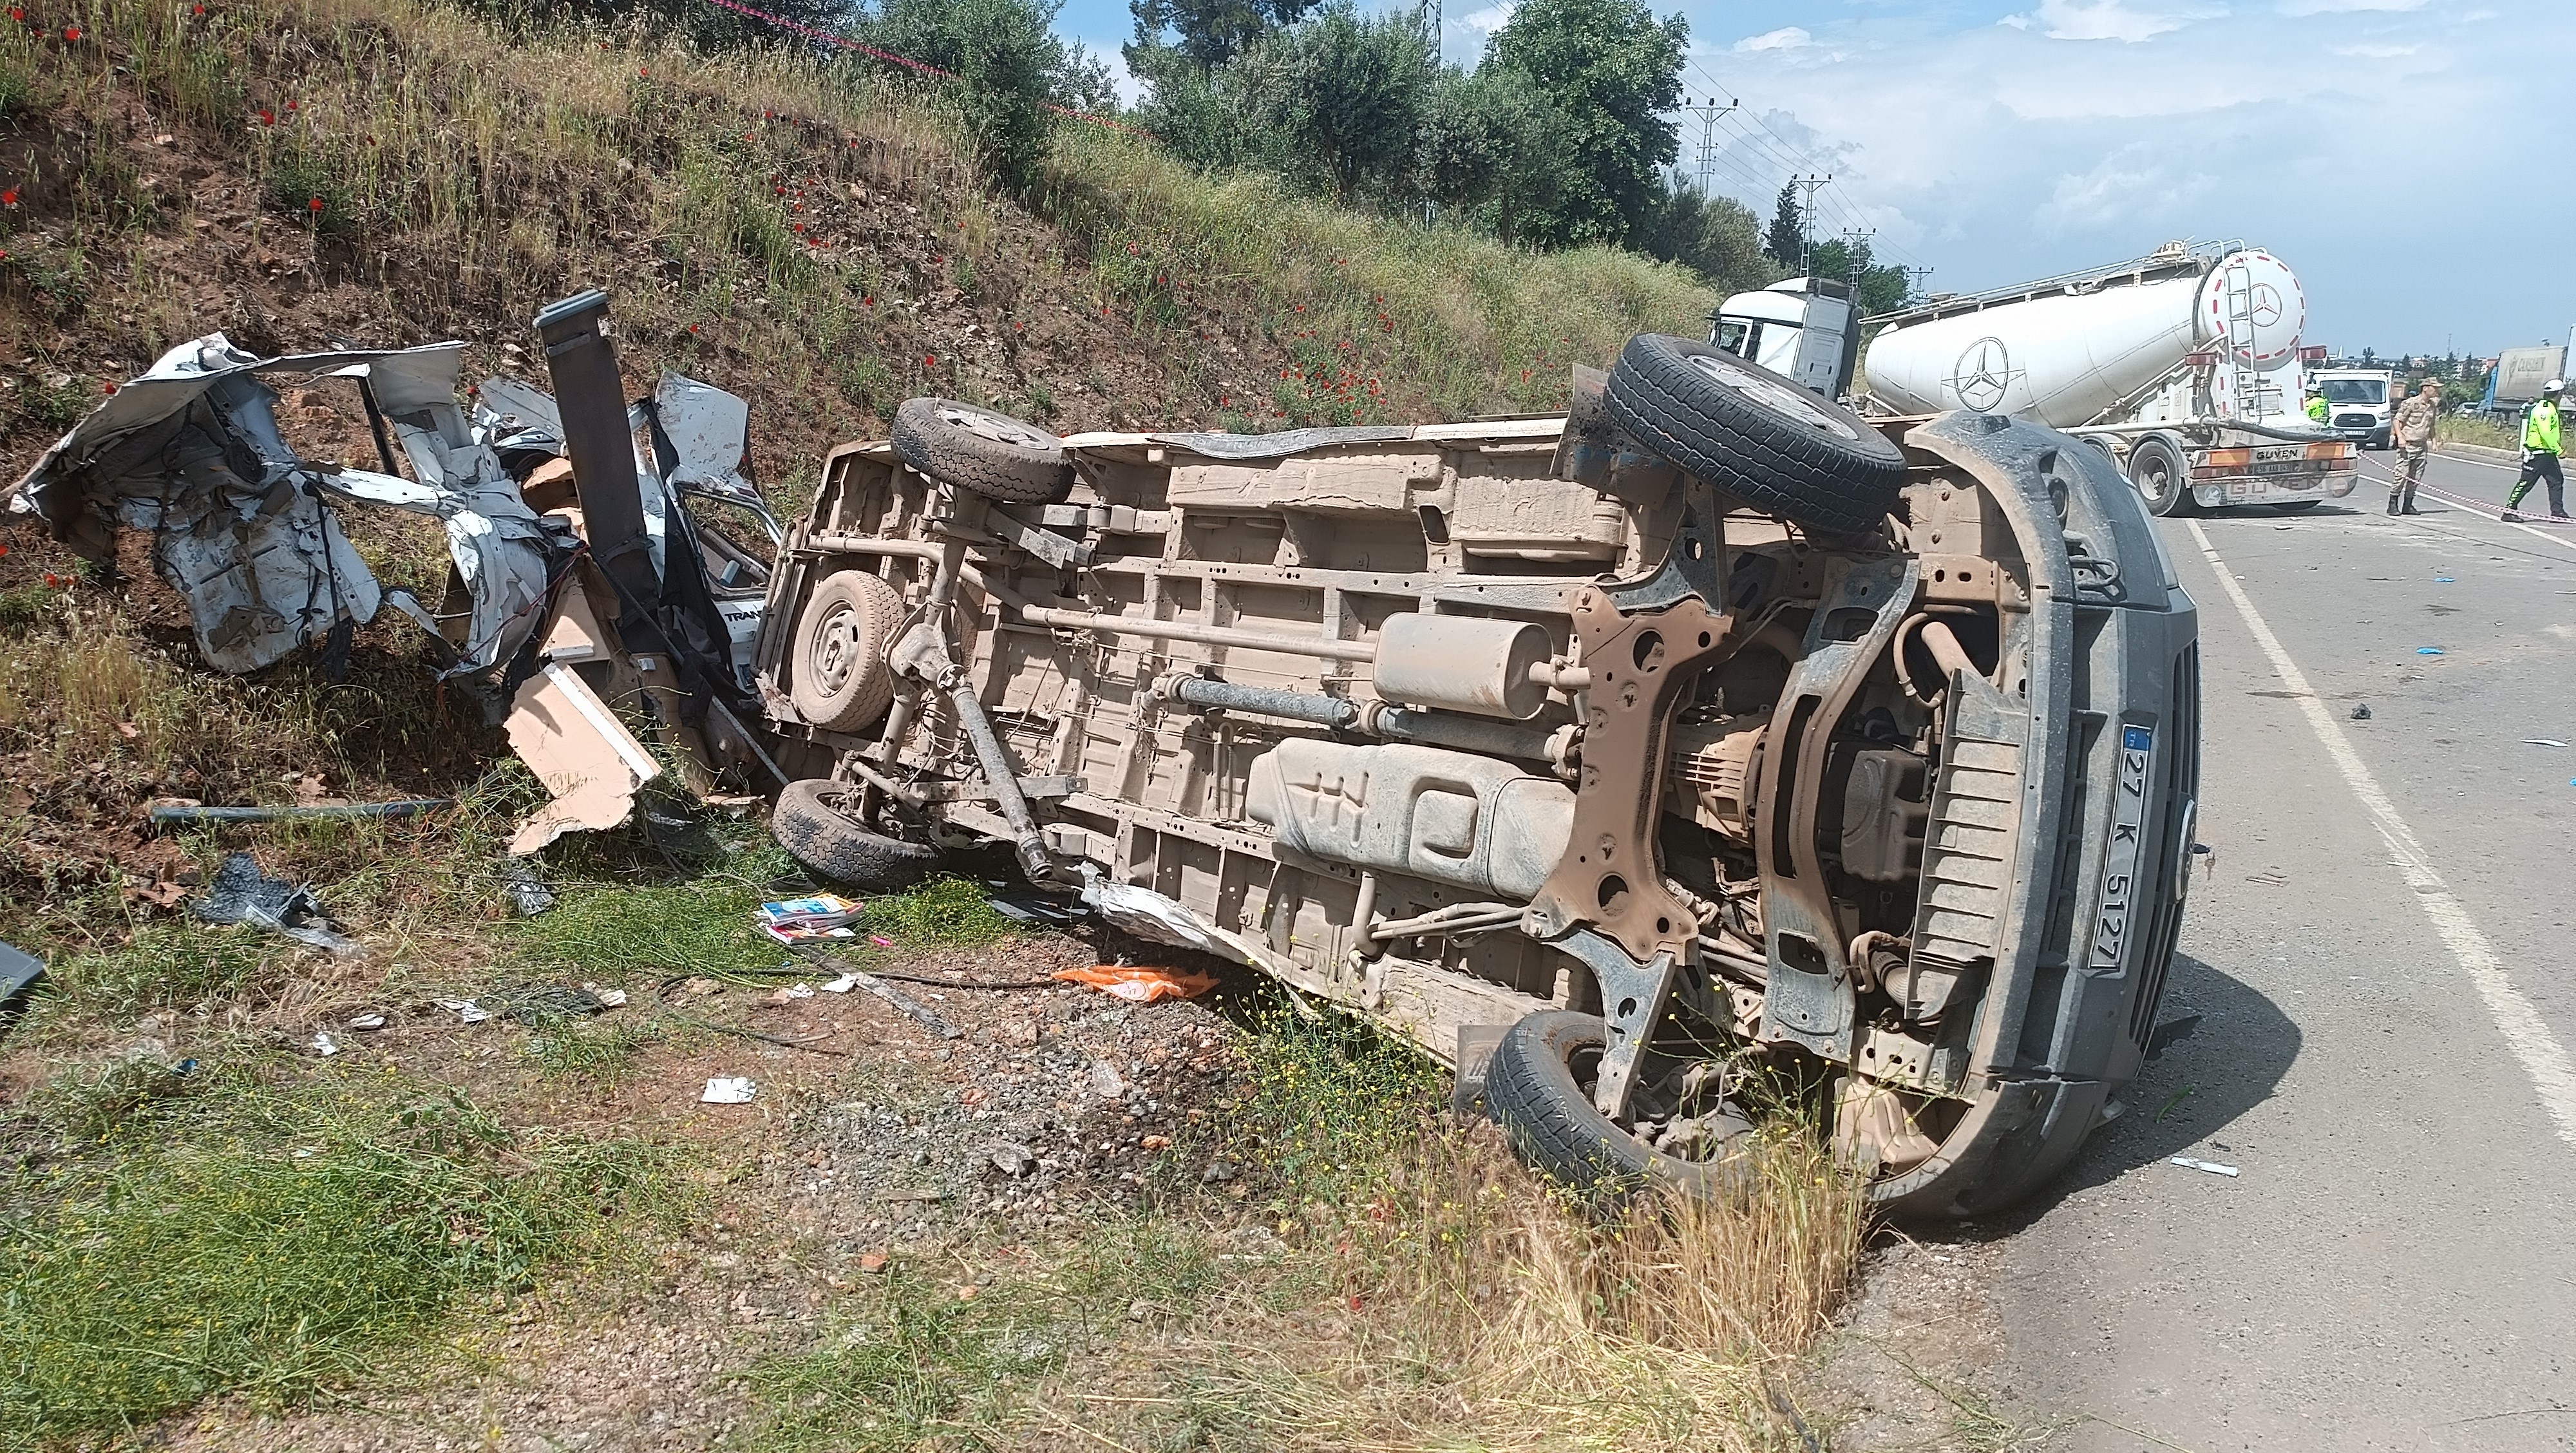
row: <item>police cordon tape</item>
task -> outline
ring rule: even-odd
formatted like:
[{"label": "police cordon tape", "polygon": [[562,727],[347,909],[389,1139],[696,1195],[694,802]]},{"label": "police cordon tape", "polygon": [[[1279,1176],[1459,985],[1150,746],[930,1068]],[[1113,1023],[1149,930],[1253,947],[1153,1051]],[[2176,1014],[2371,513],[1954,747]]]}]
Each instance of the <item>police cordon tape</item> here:
[{"label": "police cordon tape", "polygon": [[[889,52],[838,33],[807,25],[733,0],[702,0],[706,3],[770,25],[945,80],[960,79],[954,72],[914,59]],[[1036,103],[1046,111],[1127,134],[1159,141],[1153,133],[1109,118],[1047,102]]]}]

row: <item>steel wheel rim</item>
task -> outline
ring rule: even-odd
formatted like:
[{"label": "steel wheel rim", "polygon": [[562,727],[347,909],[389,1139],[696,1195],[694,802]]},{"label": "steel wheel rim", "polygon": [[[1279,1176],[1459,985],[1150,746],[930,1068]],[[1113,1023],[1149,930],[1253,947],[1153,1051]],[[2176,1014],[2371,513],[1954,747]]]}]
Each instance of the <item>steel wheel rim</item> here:
[{"label": "steel wheel rim", "polygon": [[856,625],[856,611],[846,603],[836,603],[819,619],[807,661],[809,676],[828,694],[836,694],[845,688],[860,664],[860,647]]}]

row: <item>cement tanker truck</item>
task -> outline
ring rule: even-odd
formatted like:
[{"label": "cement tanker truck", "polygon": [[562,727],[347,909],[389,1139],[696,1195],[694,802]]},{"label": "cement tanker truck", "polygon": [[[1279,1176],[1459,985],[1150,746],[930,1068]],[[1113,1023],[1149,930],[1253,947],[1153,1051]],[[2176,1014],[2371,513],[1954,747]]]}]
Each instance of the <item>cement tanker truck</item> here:
[{"label": "cement tanker truck", "polygon": [[[2157,515],[2248,502],[2299,511],[2350,493],[2356,480],[2354,446],[2305,418],[2301,399],[2303,296],[2292,270],[2269,253],[2232,244],[2195,247],[2176,241],[2146,257],[1982,293],[1946,296],[1861,321],[1870,336],[1859,360],[1864,386],[1855,402],[1870,412],[1902,416],[1963,410],[2028,418],[2085,438],[2114,457]],[[1795,279],[1759,293],[1731,296],[1713,318],[1712,342],[1751,360],[1852,358],[1843,330],[1851,309],[1829,307],[1813,279]],[[1827,394],[1820,372],[1798,381]],[[1829,392],[1850,389],[1848,365]]]}]

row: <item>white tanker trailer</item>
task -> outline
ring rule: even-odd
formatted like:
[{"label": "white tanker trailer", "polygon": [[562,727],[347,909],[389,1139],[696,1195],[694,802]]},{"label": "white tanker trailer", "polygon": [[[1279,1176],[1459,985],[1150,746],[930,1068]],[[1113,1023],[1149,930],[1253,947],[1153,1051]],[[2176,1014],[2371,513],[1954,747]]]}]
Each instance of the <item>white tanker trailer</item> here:
[{"label": "white tanker trailer", "polygon": [[[1883,414],[1926,414],[1963,410],[2029,418],[2089,439],[2117,458],[2156,514],[2249,501],[2300,510],[2351,492],[2356,478],[2353,446],[2305,418],[2301,398],[2303,297],[2292,270],[2267,252],[2231,245],[2194,248],[2177,241],[2141,259],[1974,295],[1940,295],[1922,304],[1868,319],[1861,404]],[[1819,333],[1844,327],[1829,310],[1800,308],[1813,285],[1801,279],[1728,299],[1715,317],[1712,342],[1760,362],[1772,356],[1850,356]]]}]

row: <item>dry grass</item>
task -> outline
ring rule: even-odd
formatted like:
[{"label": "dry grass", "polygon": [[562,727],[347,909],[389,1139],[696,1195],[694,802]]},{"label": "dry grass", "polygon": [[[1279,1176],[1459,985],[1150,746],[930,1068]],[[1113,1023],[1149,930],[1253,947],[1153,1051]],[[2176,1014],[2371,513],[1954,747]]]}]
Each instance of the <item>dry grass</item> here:
[{"label": "dry grass", "polygon": [[1866,1220],[1861,1187],[1792,1113],[1765,1134],[1750,1192],[1729,1204],[1648,1201],[1605,1225],[1519,1167],[1499,1135],[1429,1108],[1434,1078],[1408,1050],[1331,1019],[1319,1027],[1283,1017],[1241,1042],[1250,1094],[1228,1119],[1258,1196],[1210,1221],[1193,1190],[1165,1217],[1103,1224],[1049,1254],[1040,1268],[957,1297],[953,1267],[1011,1263],[1026,1251],[926,1258],[899,1268],[812,1350],[764,1362],[748,1375],[772,1410],[754,1445],[765,1450],[1067,1446],[1069,1433],[1092,1446],[1320,1450],[1758,1449],[1799,1446],[1782,1374],[1824,1329],[1853,1275]]},{"label": "dry grass", "polygon": [[1219,1319],[1220,1335],[1195,1341],[1185,1352],[1195,1393],[1263,1431],[1257,1442],[1288,1449],[1745,1449],[1770,1446],[1784,1419],[1778,1372],[1824,1328],[1853,1273],[1865,1220],[1859,1186],[1796,1127],[1783,1127],[1763,1146],[1757,1187],[1738,1203],[1650,1202],[1606,1227],[1548,1195],[1489,1134],[1434,1133],[1385,1193],[1305,1242],[1348,1264],[1344,1294],[1307,1313],[1288,1337],[1256,1305]]}]

